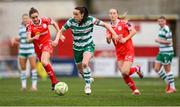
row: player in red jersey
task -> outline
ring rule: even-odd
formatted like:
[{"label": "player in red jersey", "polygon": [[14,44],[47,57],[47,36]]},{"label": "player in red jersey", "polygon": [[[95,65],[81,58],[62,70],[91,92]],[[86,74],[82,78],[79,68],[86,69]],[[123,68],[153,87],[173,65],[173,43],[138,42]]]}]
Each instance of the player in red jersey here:
[{"label": "player in red jersey", "polygon": [[[55,84],[59,81],[56,78],[54,71],[50,62],[50,57],[53,52],[53,47],[51,46],[57,46],[57,45],[59,41],[58,32],[59,32],[59,28],[56,22],[49,18],[43,17],[41,18],[40,19],[38,10],[34,8],[31,8],[29,12],[29,17],[31,18],[31,22],[28,24],[27,29],[27,41],[29,42],[33,42],[35,48],[35,52],[36,52],[38,58],[43,65],[51,80],[52,86],[52,90],[54,90],[54,88]],[[51,41],[50,32],[48,27],[49,25],[53,25],[57,32],[57,33],[56,37],[54,41]]]},{"label": "player in red jersey", "polygon": [[[131,77],[130,76],[135,73],[137,73],[141,79],[142,77],[143,79],[143,75],[141,71],[141,67],[140,66],[136,66],[132,67],[134,56],[134,47],[131,39],[136,33],[136,31],[132,25],[128,23],[128,21],[124,19],[119,19],[118,15],[118,11],[115,9],[110,9],[109,11],[109,15],[111,22],[112,27],[114,30],[119,36],[119,42],[116,43],[113,41],[115,47],[117,59],[118,65],[118,67],[122,74],[123,78],[125,82],[130,88],[132,90],[132,94],[135,95],[140,95],[140,93]],[[111,34],[108,30],[106,34],[107,38],[107,43],[110,43],[112,39]]]}]

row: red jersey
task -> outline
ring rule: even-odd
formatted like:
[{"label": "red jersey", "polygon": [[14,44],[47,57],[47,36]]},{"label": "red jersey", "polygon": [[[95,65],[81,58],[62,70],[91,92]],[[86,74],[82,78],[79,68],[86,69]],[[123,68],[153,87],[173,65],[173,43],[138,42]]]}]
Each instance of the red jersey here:
[{"label": "red jersey", "polygon": [[50,32],[48,26],[48,25],[52,24],[52,19],[44,17],[42,18],[40,18],[40,23],[37,25],[36,25],[31,21],[27,26],[27,33],[30,33],[31,35],[31,37],[33,37],[37,35],[39,36],[39,39],[33,41],[36,53],[38,56],[40,60],[41,55],[43,51],[48,51],[46,52],[52,53],[53,50],[51,44],[51,39]]},{"label": "red jersey", "polygon": [[42,18],[40,18],[40,23],[37,25],[35,25],[32,21],[28,24],[27,28],[27,32],[31,34],[31,37],[33,37],[37,35],[38,35],[40,36],[38,40],[35,40],[33,41],[35,46],[36,46],[47,43],[47,42],[51,40],[50,33],[48,26],[48,25],[52,24],[52,19],[44,17]]},{"label": "red jersey", "polygon": [[[120,60],[129,61],[133,62],[134,56],[134,47],[132,41],[131,37],[129,40],[128,40],[123,44],[119,42],[116,45],[114,41],[113,41],[116,51],[117,60],[120,61]],[[128,36],[129,35],[129,31],[132,29],[132,25],[131,25],[125,21],[123,20],[121,20],[119,19],[117,24],[113,26],[112,24],[112,27],[114,30],[118,35],[122,35],[123,37],[124,38]],[[113,36],[112,35],[109,31],[108,32],[107,30],[107,35]]]},{"label": "red jersey", "polygon": [[[131,31],[132,26],[133,25],[131,25],[125,21],[123,20],[121,20],[119,19],[117,24],[113,26],[112,24],[112,27],[114,30],[118,35],[122,35],[123,37],[124,38],[128,36],[129,34],[130,29]],[[116,49],[116,53],[117,52],[120,54],[125,54],[129,51],[134,52],[134,48],[131,37],[130,39],[123,44],[119,42],[116,44],[115,44],[113,40],[113,42]],[[112,37],[112,34],[108,31],[107,30],[107,35],[111,35]]]}]

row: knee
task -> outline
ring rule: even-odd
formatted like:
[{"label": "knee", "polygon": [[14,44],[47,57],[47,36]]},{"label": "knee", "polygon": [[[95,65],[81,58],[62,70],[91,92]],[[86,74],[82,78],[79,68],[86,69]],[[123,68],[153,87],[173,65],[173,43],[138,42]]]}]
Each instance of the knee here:
[{"label": "knee", "polygon": [[21,67],[22,72],[23,71],[26,70],[26,67]]},{"label": "knee", "polygon": [[83,74],[83,68],[82,67],[78,67],[78,70],[80,74]]},{"label": "knee", "polygon": [[87,68],[88,67],[88,63],[82,63],[82,68]]},{"label": "knee", "polygon": [[154,67],[154,71],[157,72],[159,72],[160,69],[156,67]]},{"label": "knee", "polygon": [[125,68],[122,68],[121,71],[122,75],[128,75],[129,73],[129,69]]},{"label": "knee", "polygon": [[45,66],[49,63],[48,62],[47,60],[42,58],[41,61],[42,65]]},{"label": "knee", "polygon": [[32,64],[31,67],[32,71],[34,69],[36,69],[36,64]]},{"label": "knee", "polygon": [[21,65],[20,68],[20,70],[24,71],[25,69],[26,71],[26,63],[25,65]]}]

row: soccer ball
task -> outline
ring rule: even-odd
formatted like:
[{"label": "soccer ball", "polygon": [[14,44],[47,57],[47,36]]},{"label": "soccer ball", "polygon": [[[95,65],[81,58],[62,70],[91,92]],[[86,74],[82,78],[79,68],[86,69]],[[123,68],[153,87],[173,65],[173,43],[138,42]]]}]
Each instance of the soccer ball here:
[{"label": "soccer ball", "polygon": [[63,95],[68,92],[68,85],[64,82],[58,82],[55,86],[55,93],[59,95]]}]

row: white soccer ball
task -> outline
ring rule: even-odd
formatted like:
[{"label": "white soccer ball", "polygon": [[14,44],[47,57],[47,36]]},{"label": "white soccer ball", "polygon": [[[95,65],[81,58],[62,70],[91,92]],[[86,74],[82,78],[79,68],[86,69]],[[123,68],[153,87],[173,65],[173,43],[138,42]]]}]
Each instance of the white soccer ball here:
[{"label": "white soccer ball", "polygon": [[68,92],[68,85],[64,82],[58,82],[55,86],[55,93],[59,95],[63,95]]}]

